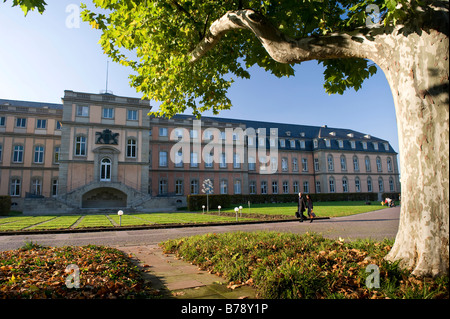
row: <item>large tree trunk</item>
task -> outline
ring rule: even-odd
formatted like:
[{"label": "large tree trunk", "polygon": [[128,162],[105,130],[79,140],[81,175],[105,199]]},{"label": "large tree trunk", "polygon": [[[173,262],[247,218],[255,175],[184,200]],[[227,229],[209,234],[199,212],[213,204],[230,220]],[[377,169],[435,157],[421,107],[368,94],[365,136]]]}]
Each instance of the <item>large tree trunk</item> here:
[{"label": "large tree trunk", "polygon": [[448,36],[434,30],[427,32],[423,31],[420,35],[413,32],[406,36],[402,34],[391,36],[391,52],[387,55],[392,62],[385,63],[383,68],[392,91],[396,112],[399,136],[402,197],[399,229],[394,246],[386,258],[391,261],[401,260],[400,265],[413,270],[413,274],[423,276],[432,276],[448,273],[449,267],[449,98],[448,91],[449,65]]},{"label": "large tree trunk", "polygon": [[396,110],[399,136],[402,192],[402,203],[399,229],[394,246],[386,259],[393,261],[401,260],[400,265],[413,270],[413,274],[423,276],[448,274],[449,268],[449,87],[448,7],[437,8],[430,6],[427,14],[423,14],[424,21],[416,21],[415,26],[402,26],[356,30],[352,33],[331,34],[323,37],[312,37],[295,40],[285,36],[262,17],[251,10],[229,12],[220,19],[213,23],[208,34],[191,53],[191,61],[195,62],[208,52],[227,31],[238,29],[248,29],[255,34],[272,58],[281,63],[295,63],[315,59],[352,58],[362,58],[371,59],[383,69],[390,85]]}]

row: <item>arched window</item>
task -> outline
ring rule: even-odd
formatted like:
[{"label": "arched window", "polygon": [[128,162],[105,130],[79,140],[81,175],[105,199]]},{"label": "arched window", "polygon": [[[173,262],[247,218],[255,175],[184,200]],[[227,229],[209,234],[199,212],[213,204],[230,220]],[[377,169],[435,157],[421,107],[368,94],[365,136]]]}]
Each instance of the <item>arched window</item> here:
[{"label": "arched window", "polygon": [[356,177],[355,180],[355,186],[356,192],[360,192],[361,190],[361,186],[359,177]]},{"label": "arched window", "polygon": [[329,180],[329,192],[331,193],[335,193],[335,182],[333,177],[330,177]]},{"label": "arched window", "polygon": [[342,182],[343,192],[346,193],[348,192],[348,181],[346,177],[343,177]]},{"label": "arched window", "polygon": [[100,181],[111,181],[111,160],[108,158],[103,158],[101,162],[101,168],[100,177]]},{"label": "arched window", "polygon": [[327,158],[328,167],[328,171],[334,171],[334,164],[333,157],[330,153]]}]

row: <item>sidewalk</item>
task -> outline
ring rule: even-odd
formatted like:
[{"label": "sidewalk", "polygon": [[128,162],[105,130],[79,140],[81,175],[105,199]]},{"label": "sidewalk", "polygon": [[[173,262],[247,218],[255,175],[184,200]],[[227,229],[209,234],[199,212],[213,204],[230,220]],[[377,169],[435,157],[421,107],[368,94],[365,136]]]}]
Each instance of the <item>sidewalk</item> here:
[{"label": "sidewalk", "polygon": [[247,286],[242,286],[234,289],[234,290],[227,288],[227,282],[222,278],[205,271],[199,270],[196,266],[182,260],[177,259],[174,254],[164,254],[162,249],[157,245],[142,245],[138,246],[118,246],[116,248],[125,252],[126,254],[131,255],[133,260],[144,274],[144,279],[152,288],[160,290],[161,294],[166,298],[189,299],[232,299],[255,298],[256,292],[254,288]]}]

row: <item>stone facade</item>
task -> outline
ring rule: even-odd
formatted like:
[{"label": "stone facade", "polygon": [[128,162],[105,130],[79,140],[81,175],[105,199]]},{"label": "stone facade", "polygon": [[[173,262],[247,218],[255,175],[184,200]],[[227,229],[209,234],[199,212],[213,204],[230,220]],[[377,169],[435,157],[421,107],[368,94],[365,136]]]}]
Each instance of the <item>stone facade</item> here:
[{"label": "stone facade", "polygon": [[387,141],[351,130],[232,119],[204,117],[199,121],[189,115],[176,115],[173,119],[151,117],[147,115],[151,108],[149,101],[107,94],[92,94],[66,90],[61,104],[0,100],[0,195],[10,194],[17,205],[15,209],[30,213],[58,212],[65,213],[106,209],[125,209],[139,211],[173,210],[186,204],[186,195],[202,193],[202,183],[206,178],[212,181],[215,194],[277,194],[302,192],[307,193],[400,192],[397,154]]}]

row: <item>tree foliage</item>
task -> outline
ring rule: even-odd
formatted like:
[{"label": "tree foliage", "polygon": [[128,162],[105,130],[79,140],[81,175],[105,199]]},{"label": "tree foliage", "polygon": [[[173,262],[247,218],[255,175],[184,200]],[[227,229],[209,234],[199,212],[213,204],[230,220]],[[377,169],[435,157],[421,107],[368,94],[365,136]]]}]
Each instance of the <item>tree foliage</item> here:
[{"label": "tree foliage", "polygon": [[[189,54],[206,35],[212,23],[229,11],[251,9],[267,18],[275,27],[291,38],[318,37],[338,32],[347,32],[381,22],[388,25],[411,18],[420,2],[403,0],[304,0],[298,1],[272,0],[92,0],[96,9],[88,9],[87,5],[82,4],[82,18],[94,28],[102,31],[100,43],[105,54],[118,63],[131,68],[130,84],[146,98],[162,102],[158,115],[172,116],[191,108],[196,117],[208,109],[215,114],[231,107],[231,101],[226,95],[235,78],[250,78],[249,68],[257,65],[278,77],[295,75],[293,65],[278,63],[272,59],[255,36],[247,30],[228,32],[210,52],[196,63],[191,63]],[[376,73],[377,69],[373,63],[364,59],[335,59],[318,62],[325,66],[324,87],[327,93],[342,93],[349,88],[359,89],[365,79]],[[13,0],[14,5],[20,4],[25,13],[34,6],[43,11],[44,0]]]}]

